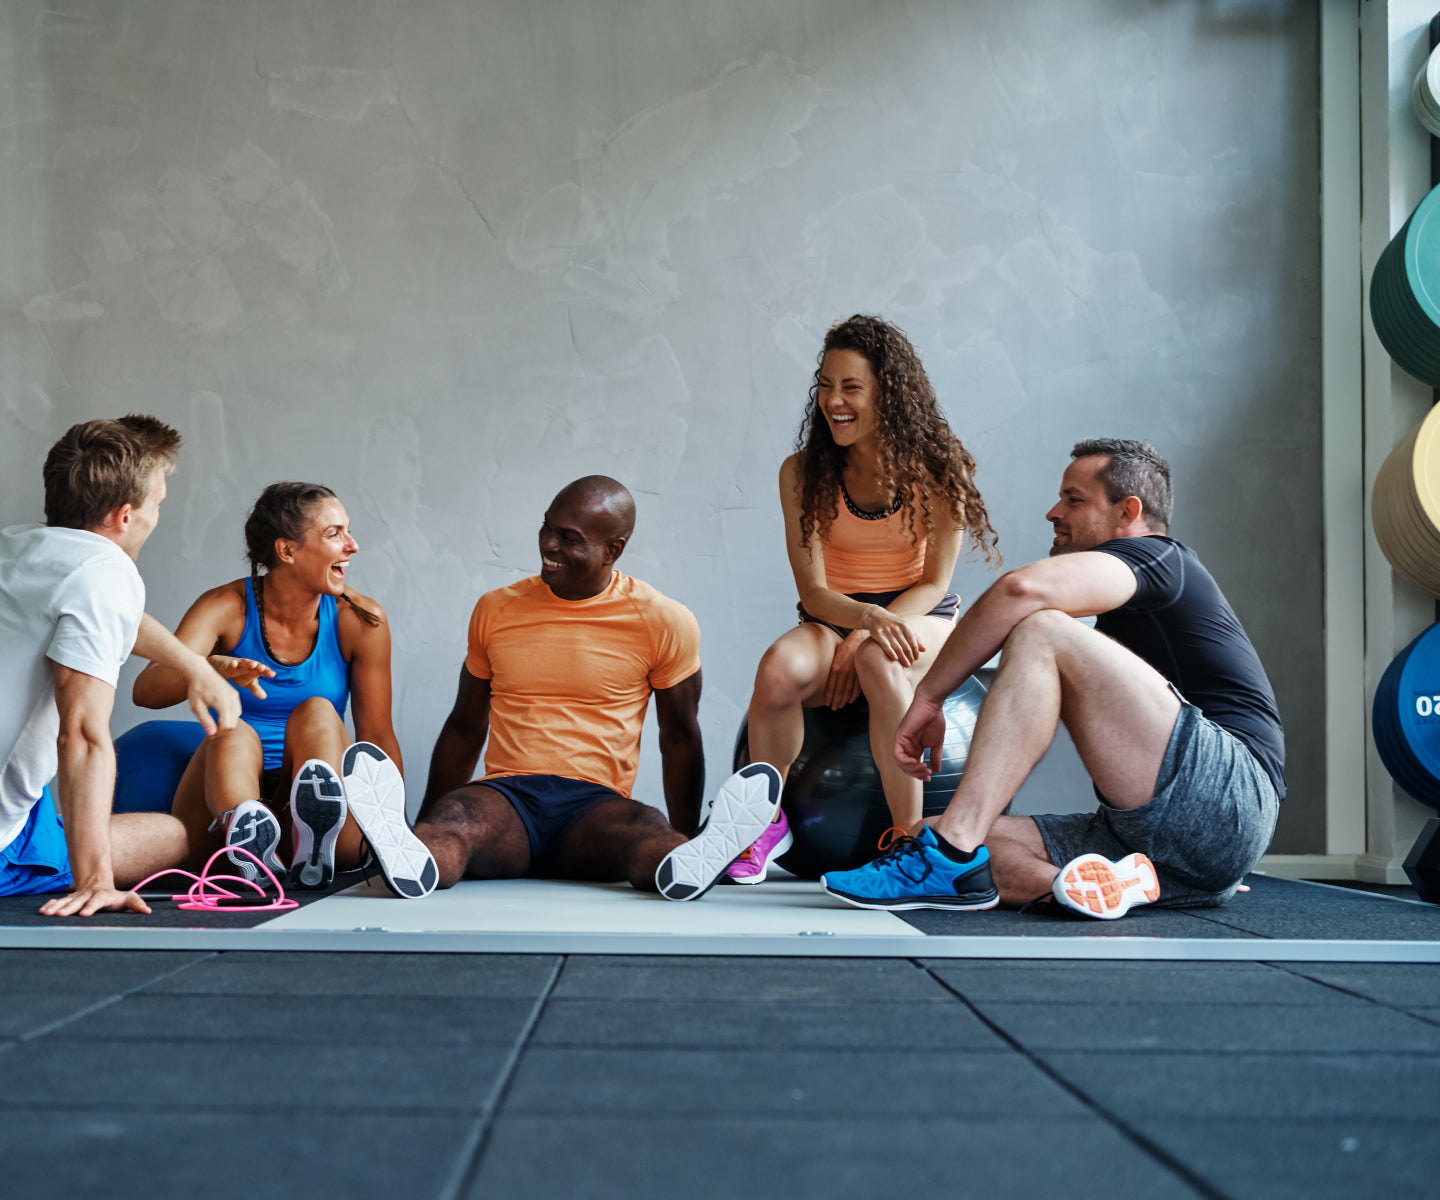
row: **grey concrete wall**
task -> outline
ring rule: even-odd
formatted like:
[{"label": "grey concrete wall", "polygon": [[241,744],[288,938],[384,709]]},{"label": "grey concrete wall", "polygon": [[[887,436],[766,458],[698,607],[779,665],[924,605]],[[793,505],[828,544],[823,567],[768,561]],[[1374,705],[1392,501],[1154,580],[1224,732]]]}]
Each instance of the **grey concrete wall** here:
[{"label": "grey concrete wall", "polygon": [[[704,724],[714,777],[724,769],[758,654],[793,618],[775,488],[825,326],[857,309],[891,316],[918,344],[954,426],[979,459],[981,485],[1012,564],[1044,553],[1046,511],[1070,442],[1092,433],[1148,436],[1171,457],[1179,482],[1177,534],[1196,546],[1227,590],[1274,677],[1290,735],[1292,796],[1277,849],[1322,849],[1316,60],[1316,17],[1309,2],[1144,3],[1139,0],[730,0],[5,0],[0,28],[0,522],[39,519],[38,461],[73,420],[138,408],[180,426],[188,442],[160,527],[141,559],[155,615],[174,623],[201,589],[242,573],[240,523],[259,487],[285,476],[328,482],[348,505],[361,546],[352,579],[386,606],[395,625],[397,722],[415,798],[458,672],[467,615],[477,594],[535,570],[538,516],[557,487],[582,472],[611,472],[638,492],[641,524],[623,565],[693,608],[705,633]],[[1030,783],[1022,807],[1085,804],[1085,788],[1057,752]],[[970,600],[990,576],[967,563],[956,578]],[[652,743],[639,795],[659,800]],[[122,701],[117,728],[142,718]]]}]

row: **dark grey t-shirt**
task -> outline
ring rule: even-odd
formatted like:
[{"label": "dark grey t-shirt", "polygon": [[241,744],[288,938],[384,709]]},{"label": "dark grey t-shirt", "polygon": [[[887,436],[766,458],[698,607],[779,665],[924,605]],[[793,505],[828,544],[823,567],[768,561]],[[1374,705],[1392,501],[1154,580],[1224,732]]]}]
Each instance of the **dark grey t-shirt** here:
[{"label": "dark grey t-shirt", "polygon": [[1283,731],[1273,690],[1250,641],[1215,581],[1190,548],[1165,535],[1113,539],[1094,548],[1124,561],[1136,575],[1137,592],[1127,604],[1097,617],[1096,629],[1114,638],[1155,668],[1208,718],[1246,745],[1271,779],[1279,796],[1285,796]]}]

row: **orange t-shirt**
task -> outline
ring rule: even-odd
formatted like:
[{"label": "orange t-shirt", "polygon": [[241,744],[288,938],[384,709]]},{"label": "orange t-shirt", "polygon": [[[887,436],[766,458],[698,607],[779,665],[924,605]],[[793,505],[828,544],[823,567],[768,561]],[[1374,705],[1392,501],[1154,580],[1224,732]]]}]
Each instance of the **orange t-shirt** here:
[{"label": "orange t-shirt", "polygon": [[[843,492],[839,499],[838,512],[828,531],[822,547],[827,587],[842,593],[880,593],[904,590],[919,582],[923,575],[927,537],[922,525],[913,544],[903,508],[883,518],[870,520],[855,516],[850,510]],[[912,502],[919,505],[918,491]]]},{"label": "orange t-shirt", "polygon": [[637,773],[641,730],[651,691],[675,686],[699,670],[699,626],[687,608],[644,583],[616,571],[607,590],[584,601],[567,601],[556,596],[538,576],[483,594],[471,615],[466,668],[473,677],[491,681],[489,735],[484,758],[485,778],[551,774],[598,783],[629,797]]}]

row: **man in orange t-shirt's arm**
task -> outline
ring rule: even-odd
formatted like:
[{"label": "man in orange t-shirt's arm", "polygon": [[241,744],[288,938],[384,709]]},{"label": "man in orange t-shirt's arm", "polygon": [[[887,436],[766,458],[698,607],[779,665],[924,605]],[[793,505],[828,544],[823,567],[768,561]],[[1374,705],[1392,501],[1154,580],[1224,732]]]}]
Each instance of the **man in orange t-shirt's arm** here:
[{"label": "man in orange t-shirt's arm", "polygon": [[[698,829],[704,781],[703,747],[697,718],[701,686],[698,625],[685,607],[614,568],[634,529],[635,503],[625,486],[605,476],[589,476],[564,487],[546,512],[539,536],[540,574],[482,595],[474,611],[456,701],[436,741],[423,805],[414,831],[435,857],[442,889],[463,879],[513,878],[531,874],[594,881],[619,881],[678,900],[698,899],[763,831],[778,809],[779,773],[763,762],[743,769],[720,787],[703,831]],[[654,695],[668,820],[657,809],[632,799],[644,714]],[[474,776],[483,749],[484,773]]]}]

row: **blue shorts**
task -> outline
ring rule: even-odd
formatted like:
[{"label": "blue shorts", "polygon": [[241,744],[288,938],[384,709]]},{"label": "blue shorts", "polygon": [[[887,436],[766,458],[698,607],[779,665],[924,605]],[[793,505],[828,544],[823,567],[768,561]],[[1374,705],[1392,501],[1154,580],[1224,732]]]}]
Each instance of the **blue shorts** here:
[{"label": "blue shorts", "polygon": [[17,835],[0,853],[0,896],[41,894],[71,890],[73,882],[63,824],[48,786],[42,789],[41,797],[32,808],[25,824]]},{"label": "blue shorts", "polygon": [[549,857],[576,822],[593,808],[608,801],[626,798],[613,790],[593,782],[552,775],[525,775],[478,780],[475,785],[493,789],[506,797],[525,826],[529,843],[533,869],[543,869]]}]

